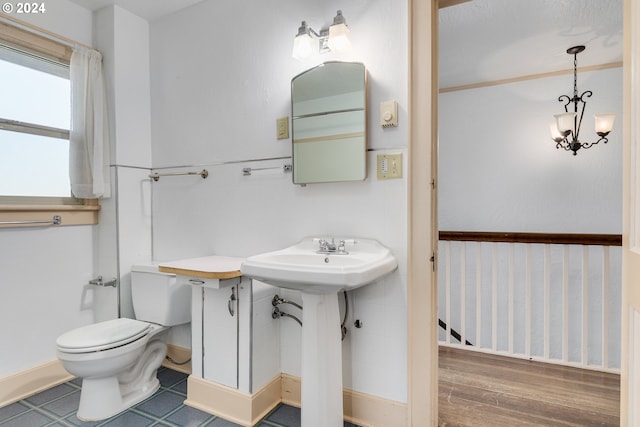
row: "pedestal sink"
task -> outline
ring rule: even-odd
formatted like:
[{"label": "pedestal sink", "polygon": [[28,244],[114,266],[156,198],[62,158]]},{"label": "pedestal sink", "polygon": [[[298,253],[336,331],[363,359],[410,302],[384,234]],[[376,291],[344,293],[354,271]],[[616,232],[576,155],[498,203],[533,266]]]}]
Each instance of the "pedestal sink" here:
[{"label": "pedestal sink", "polygon": [[342,365],[340,319],[338,307],[338,291],[353,289],[373,282],[397,269],[397,261],[388,249],[373,239],[327,238],[306,238],[297,244],[281,250],[248,257],[240,267],[243,275],[280,287],[302,291],[303,309],[302,354],[302,427],[337,427],[343,425],[342,384]]}]

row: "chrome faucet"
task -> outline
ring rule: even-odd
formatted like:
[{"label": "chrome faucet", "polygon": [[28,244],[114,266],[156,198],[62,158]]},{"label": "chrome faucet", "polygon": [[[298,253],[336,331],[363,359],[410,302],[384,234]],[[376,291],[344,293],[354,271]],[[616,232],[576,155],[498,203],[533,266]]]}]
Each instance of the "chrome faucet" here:
[{"label": "chrome faucet", "polygon": [[346,255],[349,253],[346,249],[346,241],[341,239],[336,245],[335,238],[331,238],[330,242],[325,239],[318,239],[319,248],[317,253],[325,254],[329,254],[329,253],[333,254]]},{"label": "chrome faucet", "polygon": [[335,252],[336,250],[335,240],[332,237],[331,242],[330,242],[324,239],[320,239],[318,243],[319,243],[319,248],[318,252],[320,253],[324,253]]}]

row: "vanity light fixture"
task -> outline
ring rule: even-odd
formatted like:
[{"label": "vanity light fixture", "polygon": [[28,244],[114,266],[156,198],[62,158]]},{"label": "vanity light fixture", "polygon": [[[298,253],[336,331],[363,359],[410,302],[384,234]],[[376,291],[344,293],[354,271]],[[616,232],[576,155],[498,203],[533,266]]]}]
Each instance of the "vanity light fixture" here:
[{"label": "vanity light fixture", "polygon": [[[562,148],[568,151],[573,151],[573,155],[577,155],[577,151],[581,148],[587,149],[600,142],[607,143],[608,139],[606,137],[612,129],[615,118],[615,114],[611,113],[595,115],[595,129],[599,139],[594,142],[580,142],[579,135],[586,104],[586,98],[592,97],[592,91],[586,90],[578,97],[577,82],[577,54],[585,50],[585,46],[579,45],[567,49],[567,53],[574,56],[574,81],[573,96],[561,95],[558,99],[559,102],[564,102],[565,113],[554,115],[556,119],[555,123],[550,124],[551,137],[556,143],[556,148]],[[569,104],[573,104],[573,112],[569,111]]]},{"label": "vanity light fixture", "polygon": [[348,37],[349,30],[341,10],[338,10],[336,15],[333,20],[333,24],[327,28],[323,29],[318,33],[307,25],[306,21],[302,21],[295,39],[292,53],[292,57],[299,60],[305,59],[312,55],[316,49],[316,42],[319,53],[327,53],[333,51],[341,51],[349,49],[352,46]]}]

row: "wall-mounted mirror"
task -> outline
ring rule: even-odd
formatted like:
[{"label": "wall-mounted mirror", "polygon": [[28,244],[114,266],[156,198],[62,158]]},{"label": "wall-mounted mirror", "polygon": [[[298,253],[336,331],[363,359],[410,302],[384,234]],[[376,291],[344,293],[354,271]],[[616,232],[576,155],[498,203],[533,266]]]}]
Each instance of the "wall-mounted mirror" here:
[{"label": "wall-mounted mirror", "polygon": [[366,131],[367,79],[364,64],[347,62],[327,62],[302,73],[292,79],[292,143],[293,183],[298,184],[364,180],[366,176],[366,164],[367,144]]}]

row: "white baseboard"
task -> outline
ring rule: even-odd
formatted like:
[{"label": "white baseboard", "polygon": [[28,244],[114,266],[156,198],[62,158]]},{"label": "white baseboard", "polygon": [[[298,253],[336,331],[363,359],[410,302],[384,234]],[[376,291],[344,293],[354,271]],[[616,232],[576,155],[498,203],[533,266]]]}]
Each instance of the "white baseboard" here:
[{"label": "white baseboard", "polygon": [[[260,390],[252,395],[196,377],[188,377],[188,397],[185,404],[215,415],[243,426],[250,427],[254,426],[266,415],[281,402],[292,406],[301,407],[301,383],[300,378],[285,374],[281,374]],[[345,389],[343,396],[344,416],[345,420],[364,427],[398,427],[407,426],[407,404],[386,399],[351,390]]]},{"label": "white baseboard", "polygon": [[200,378],[189,376],[187,397],[185,404],[243,426],[250,427],[255,425],[274,408],[281,402],[280,381],[279,375],[255,393],[250,394]]},{"label": "white baseboard", "polygon": [[59,360],[53,360],[26,370],[15,373],[0,379],[0,408],[50,388],[75,378],[65,370]]}]

